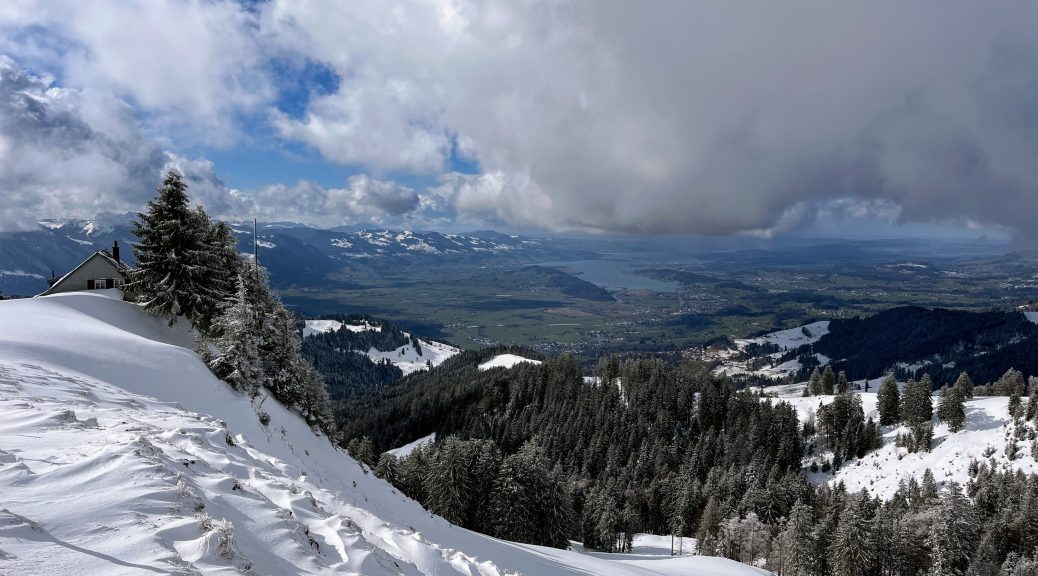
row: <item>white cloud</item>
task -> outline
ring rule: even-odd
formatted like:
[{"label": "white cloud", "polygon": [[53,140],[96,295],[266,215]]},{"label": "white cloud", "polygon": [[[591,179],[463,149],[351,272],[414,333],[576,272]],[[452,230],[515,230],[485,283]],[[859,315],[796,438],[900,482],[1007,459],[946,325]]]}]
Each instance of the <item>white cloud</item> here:
[{"label": "white cloud", "polygon": [[[26,64],[57,68],[65,84],[88,93],[112,94],[135,103],[149,118],[154,134],[210,144],[227,145],[238,139],[237,115],[262,108],[276,95],[264,65],[266,56],[256,30],[255,16],[237,2],[193,0],[140,0],[125,2],[81,2],[77,0],[18,1],[0,12],[0,31],[7,40],[0,41],[1,48]],[[43,40],[27,31],[46,30]]]},{"label": "white cloud", "polygon": [[[302,121],[273,116],[283,136],[310,144],[332,160],[387,169],[432,170],[445,159],[444,135],[456,135],[486,171],[475,198],[458,206],[525,226],[531,221],[522,206],[534,189],[547,196],[552,207],[535,221],[547,227],[714,233],[783,229],[811,204],[847,197],[893,202],[908,221],[968,216],[1025,227],[1018,205],[1038,181],[1034,162],[1038,111],[1031,95],[1037,84],[1038,37],[1033,34],[1038,4],[1007,2],[996,8],[965,2],[877,7],[866,4],[796,3],[660,2],[649,6],[626,2],[521,3],[488,1],[298,2],[275,0],[264,9],[263,30],[284,48],[331,66],[342,79],[338,91],[314,101]],[[522,185],[501,185],[488,194],[501,179]]]},{"label": "white cloud", "polygon": [[[90,137],[82,137],[70,121],[63,137],[91,141],[55,161],[54,136],[34,135],[24,152],[9,144],[0,156],[10,196],[20,205],[49,206],[47,178],[118,188],[154,166],[163,149],[183,150],[255,137],[302,143],[332,162],[372,175],[330,189],[306,181],[226,194],[213,165],[195,164],[186,170],[203,175],[198,190],[215,211],[289,213],[304,221],[487,221],[523,227],[619,231],[776,234],[803,226],[826,211],[906,222],[945,221],[1003,225],[1028,233],[1038,185],[1038,102],[1033,96],[1038,88],[1038,3],[1012,0],[993,7],[963,0],[878,6],[863,3],[681,2],[446,0],[274,0],[256,5],[219,0],[159,0],[104,3],[44,0],[11,2],[0,5],[0,46],[29,68],[61,79],[39,78],[52,117],[70,99]],[[318,63],[339,78],[332,90],[323,84],[286,105],[279,97],[278,62]],[[439,181],[430,191],[411,191],[388,182],[399,174]],[[479,162],[481,175],[452,173],[451,149]],[[104,193],[97,204],[127,202],[133,194]],[[68,175],[31,175],[26,170],[50,165]],[[139,147],[114,154],[111,147],[137,139]],[[242,117],[266,123],[242,132]],[[278,202],[292,193],[300,199],[293,207]],[[18,141],[6,130],[2,141]]]},{"label": "white cloud", "polygon": [[348,179],[346,188],[325,188],[314,182],[300,181],[293,185],[276,184],[249,190],[229,190],[225,197],[228,202],[225,208],[213,213],[232,220],[256,217],[265,221],[288,221],[328,227],[358,224],[381,225],[404,222],[419,206],[419,197],[412,189],[392,182],[374,179],[364,175],[354,175]]},{"label": "white cloud", "polygon": [[0,208],[0,231],[32,227],[38,217],[58,218],[90,216],[103,211],[138,210],[150,195],[153,184],[158,180],[164,159],[161,149],[137,130],[137,121],[132,109],[116,99],[99,105],[96,101],[87,104],[80,91],[52,86],[49,79],[30,75],[19,68],[8,58],[0,57],[0,140],[6,143],[0,156],[0,186],[4,200]]}]

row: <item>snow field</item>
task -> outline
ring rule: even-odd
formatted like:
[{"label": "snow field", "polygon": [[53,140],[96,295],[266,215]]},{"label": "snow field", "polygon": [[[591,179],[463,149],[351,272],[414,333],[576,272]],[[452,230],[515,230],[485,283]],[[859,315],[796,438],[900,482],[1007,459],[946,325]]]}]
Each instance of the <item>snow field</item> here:
[{"label": "snow field", "polygon": [[[614,559],[500,541],[459,528],[429,513],[363,468],[273,399],[251,401],[214,378],[193,352],[194,341],[183,322],[173,327],[118,299],[115,290],[0,302],[0,573],[66,576],[70,574],[395,574],[534,575],[765,574],[759,570],[722,559],[693,557],[640,560]],[[260,425],[257,410],[271,414],[270,426]]]},{"label": "snow field", "polygon": [[483,371],[495,368],[511,368],[520,363],[542,364],[541,361],[535,360],[512,354],[502,354],[494,357],[478,366],[479,370]]}]

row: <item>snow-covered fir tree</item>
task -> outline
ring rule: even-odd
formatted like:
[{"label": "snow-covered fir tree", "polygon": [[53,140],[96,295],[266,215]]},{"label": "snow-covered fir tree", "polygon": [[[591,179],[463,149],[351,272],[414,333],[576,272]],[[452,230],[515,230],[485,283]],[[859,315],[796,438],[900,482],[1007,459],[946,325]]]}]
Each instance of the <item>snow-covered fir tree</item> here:
[{"label": "snow-covered fir tree", "polygon": [[169,320],[171,326],[182,315],[194,322],[208,323],[221,295],[213,290],[211,280],[215,273],[207,241],[209,221],[203,219],[201,213],[189,207],[186,184],[178,172],[171,170],[167,174],[155,197],[148,202],[146,211],[138,214],[138,218],[133,224],[133,232],[139,241],[131,244],[137,263],[127,290],[137,298],[149,312]]},{"label": "snow-covered fir tree", "polygon": [[830,547],[832,576],[865,576],[872,573],[875,557],[875,551],[872,547],[872,537],[871,503],[867,493],[863,492],[857,499],[847,502],[840,520],[839,525]]},{"label": "snow-covered fir tree", "polygon": [[813,565],[814,542],[812,534],[813,520],[811,506],[799,501],[792,509],[784,531],[781,535],[782,554],[781,559],[781,574],[792,576],[811,576]]},{"label": "snow-covered fir tree", "polygon": [[821,376],[821,393],[824,395],[833,395],[835,390],[836,376],[831,366],[832,365],[827,365],[824,370]]},{"label": "snow-covered fir tree", "polygon": [[937,411],[939,419],[947,423],[950,431],[955,432],[961,430],[965,423],[964,397],[963,396],[963,388],[946,386],[941,389]]},{"label": "snow-covered fir tree", "polygon": [[886,426],[895,424],[899,419],[899,414],[900,394],[895,376],[891,373],[885,377],[880,386],[877,396],[877,408],[879,412],[881,425]]},{"label": "snow-covered fir tree", "polygon": [[928,543],[931,553],[932,562],[929,572],[929,576],[965,576],[968,572],[971,556],[976,549],[978,542],[977,522],[970,504],[963,493],[961,486],[951,482],[947,487],[939,506],[928,536]]},{"label": "snow-covered fir tree", "polygon": [[264,377],[262,364],[260,358],[260,338],[255,329],[257,315],[256,310],[250,302],[249,295],[244,277],[239,276],[236,293],[227,302],[216,322],[215,327],[220,335],[216,341],[219,350],[209,362],[210,368],[216,376],[227,382],[237,390],[253,395],[258,394]]}]

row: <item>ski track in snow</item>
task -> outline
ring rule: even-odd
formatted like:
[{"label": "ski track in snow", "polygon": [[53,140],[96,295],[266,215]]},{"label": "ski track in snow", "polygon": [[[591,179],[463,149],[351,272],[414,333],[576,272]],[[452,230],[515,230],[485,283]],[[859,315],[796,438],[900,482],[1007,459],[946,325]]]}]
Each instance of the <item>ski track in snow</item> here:
[{"label": "ski track in snow", "polygon": [[272,416],[269,426],[261,425],[254,404],[213,377],[193,352],[193,339],[182,321],[173,328],[120,300],[115,290],[0,302],[0,574],[267,574],[542,575],[752,575],[766,572],[722,559],[701,557],[616,559],[496,540],[452,525],[428,513],[312,431],[299,416],[268,398],[261,408]]}]

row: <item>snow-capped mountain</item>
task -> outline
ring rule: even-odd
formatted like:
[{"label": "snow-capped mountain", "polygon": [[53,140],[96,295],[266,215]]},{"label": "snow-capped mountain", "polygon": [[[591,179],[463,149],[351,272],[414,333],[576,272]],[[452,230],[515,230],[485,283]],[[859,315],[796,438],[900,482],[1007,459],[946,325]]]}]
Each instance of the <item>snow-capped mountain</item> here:
[{"label": "snow-capped mountain", "polygon": [[608,575],[689,574],[742,576],[765,572],[723,559],[691,556],[668,558],[648,554],[596,555],[505,542],[453,526],[398,493],[307,426],[301,417],[268,398],[261,405],[271,418],[268,425],[260,423],[257,405],[214,378],[193,351],[193,337],[183,322],[171,328],[109,290],[0,302],[0,455],[0,574],[323,574]]},{"label": "snow-capped mountain", "polygon": [[0,292],[10,295],[33,295],[45,290],[52,273],[60,276],[69,271],[92,253],[103,249],[110,250],[115,240],[126,248],[122,251],[123,258],[133,258],[128,243],[134,239],[129,227],[130,215],[101,220],[41,221],[36,229],[28,231],[0,233]]},{"label": "snow-capped mountain", "polygon": [[[260,223],[257,247],[261,261],[271,274],[271,281],[276,285],[324,282],[326,275],[353,266],[376,266],[382,271],[417,266],[490,263],[503,264],[575,259],[593,257],[594,253],[568,248],[554,240],[506,235],[491,231],[480,231],[467,234],[450,234],[434,232],[378,230],[324,230],[288,223]],[[59,276],[75,267],[94,251],[111,248],[114,240],[126,247],[122,252],[124,260],[133,263],[133,256],[128,244],[134,240],[130,226],[133,214],[107,215],[97,220],[40,221],[35,228],[26,231],[0,233],[0,292],[11,295],[34,295],[47,288],[46,280],[53,273]],[[242,252],[251,254],[253,250],[253,225],[249,223],[232,224]]]},{"label": "snow-capped mountain", "polygon": [[[345,231],[316,229],[303,227],[265,226],[259,230],[260,259],[278,258],[277,252],[292,248],[293,243],[304,243],[340,265],[361,265],[396,266],[419,265],[428,263],[463,262],[469,263],[486,261],[527,263],[555,259],[571,259],[594,256],[588,252],[564,247],[550,239],[537,239],[488,231],[480,231],[468,234],[454,234],[428,231],[370,230]],[[243,225],[234,227],[244,248],[252,249],[252,227]]]}]

